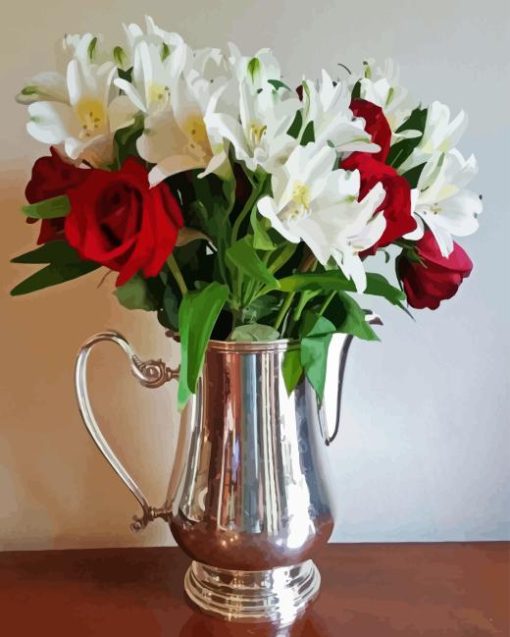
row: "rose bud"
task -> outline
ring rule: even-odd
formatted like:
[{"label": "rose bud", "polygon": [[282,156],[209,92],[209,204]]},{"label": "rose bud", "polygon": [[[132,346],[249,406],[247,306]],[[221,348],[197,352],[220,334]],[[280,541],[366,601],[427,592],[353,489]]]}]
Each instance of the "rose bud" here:
[{"label": "rose bud", "polygon": [[448,299],[454,296],[464,278],[469,276],[473,267],[472,262],[461,246],[455,243],[452,253],[447,257],[442,256],[432,232],[426,231],[422,239],[415,244],[417,259],[411,258],[403,252],[397,261],[397,274],[402,283],[410,306],[418,309],[427,308],[436,310],[441,301]]}]

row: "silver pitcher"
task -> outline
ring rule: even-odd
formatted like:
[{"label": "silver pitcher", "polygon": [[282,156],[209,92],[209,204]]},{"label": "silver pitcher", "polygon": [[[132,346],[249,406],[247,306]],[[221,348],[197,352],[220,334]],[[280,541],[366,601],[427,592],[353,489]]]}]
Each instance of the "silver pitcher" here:
[{"label": "silver pitcher", "polygon": [[[75,376],[77,396],[82,418],[92,438],[112,467],[137,499],[143,514],[135,518],[131,528],[137,532],[158,517],[167,522],[177,543],[193,560],[185,578],[185,590],[190,600],[204,612],[232,620],[291,623],[319,593],[320,573],[311,559],[319,547],[327,543],[334,526],[331,502],[324,474],[324,447],[332,442],[338,433],[343,373],[352,336],[335,335],[330,346],[326,395],[328,400],[336,399],[336,418],[331,434],[327,426],[324,405],[319,405],[313,389],[306,379],[301,381],[291,394],[287,392],[281,371],[283,358],[300,344],[284,340],[269,342],[234,342],[210,341],[198,390],[182,413],[175,462],[170,478],[167,499],[160,508],[150,506],[144,494],[120,462],[103,436],[91,410],[86,381],[87,360],[93,346],[102,341],[113,341],[129,356],[132,373],[146,387],[159,387],[178,376],[178,371],[170,368],[161,360],[140,361],[123,335],[110,331],[95,335],[84,344],[78,355]],[[379,322],[378,317],[370,316],[369,322]]]}]

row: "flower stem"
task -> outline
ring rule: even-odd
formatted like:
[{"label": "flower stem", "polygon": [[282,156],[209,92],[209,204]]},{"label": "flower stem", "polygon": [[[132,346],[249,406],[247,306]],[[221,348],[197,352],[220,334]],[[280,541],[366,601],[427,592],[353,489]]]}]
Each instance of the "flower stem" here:
[{"label": "flower stem", "polygon": [[185,282],[180,269],[177,263],[173,254],[171,254],[167,260],[167,264],[177,284],[183,297],[188,291],[188,289]]},{"label": "flower stem", "polygon": [[282,323],[293,301],[295,294],[295,292],[288,293],[286,298],[280,309],[274,324],[273,326],[275,330],[279,330]]},{"label": "flower stem", "polygon": [[265,180],[263,179],[258,182],[254,182],[253,188],[251,193],[243,208],[236,219],[233,226],[232,235],[232,243],[234,243],[237,239],[241,225],[247,216],[251,211],[256,202],[260,195],[264,186]]},{"label": "flower stem", "polygon": [[336,295],[336,291],[332,291],[327,297],[319,310],[319,314],[321,317],[335,296]]}]

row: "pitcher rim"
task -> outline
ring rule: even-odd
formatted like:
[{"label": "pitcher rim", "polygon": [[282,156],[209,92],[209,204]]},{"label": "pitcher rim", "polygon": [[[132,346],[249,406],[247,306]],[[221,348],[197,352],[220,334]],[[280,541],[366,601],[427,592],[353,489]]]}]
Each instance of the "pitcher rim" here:
[{"label": "pitcher rim", "polygon": [[[249,352],[254,353],[264,351],[288,351],[298,349],[300,345],[299,339],[278,339],[267,341],[225,341],[213,339],[208,340],[208,351],[233,352],[240,352],[238,353]],[[165,335],[180,343],[180,334],[171,330],[167,330]]]}]

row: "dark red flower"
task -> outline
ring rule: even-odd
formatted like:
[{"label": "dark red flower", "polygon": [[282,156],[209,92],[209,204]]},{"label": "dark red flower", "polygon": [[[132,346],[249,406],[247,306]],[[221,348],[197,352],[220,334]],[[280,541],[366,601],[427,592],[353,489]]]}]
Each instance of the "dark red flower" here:
[{"label": "dark red flower", "polygon": [[[32,204],[54,197],[66,194],[68,189],[80,185],[87,176],[88,170],[83,168],[79,168],[63,160],[53,146],[50,156],[41,157],[34,163],[30,180],[25,189],[25,195],[28,202]],[[64,238],[64,217],[54,219],[43,219],[41,223],[40,232],[37,243],[41,244],[55,239]],[[35,223],[36,219],[26,219],[30,223]]]},{"label": "dark red flower", "polygon": [[416,222],[411,214],[411,191],[408,181],[397,173],[395,169],[375,159],[373,154],[357,152],[352,154],[342,162],[341,167],[348,171],[358,170],[360,174],[360,190],[359,197],[361,201],[378,182],[382,184],[386,194],[383,201],[376,211],[382,211],[386,220],[386,227],[383,234],[379,240],[367,253],[373,254],[380,247],[386,246],[416,228]]},{"label": "dark red flower", "polygon": [[382,108],[364,99],[353,99],[350,104],[350,109],[356,117],[362,117],[365,121],[365,129],[371,136],[373,143],[378,144],[382,149],[372,156],[382,162],[386,161],[390,149],[391,141],[391,129]]},{"label": "dark red flower", "polygon": [[90,169],[86,180],[68,192],[71,205],[71,210],[65,221],[65,234],[70,245],[76,249],[82,258],[99,263],[119,272],[116,285],[120,286],[141,270],[146,277],[156,276],[175,246],[179,229],[183,226],[182,212],[176,199],[164,182],[150,189],[146,170],[136,159],[128,158],[120,170],[113,172],[96,169]]},{"label": "dark red flower", "polygon": [[420,262],[409,257],[404,251],[397,261],[397,273],[403,285],[409,304],[413,307],[418,309],[427,308],[436,310],[441,301],[448,299],[454,296],[463,280],[470,275],[473,267],[472,261],[460,245],[454,242],[454,249],[448,257],[441,256],[440,250],[432,232],[426,231],[422,239],[415,244],[416,252]]}]

